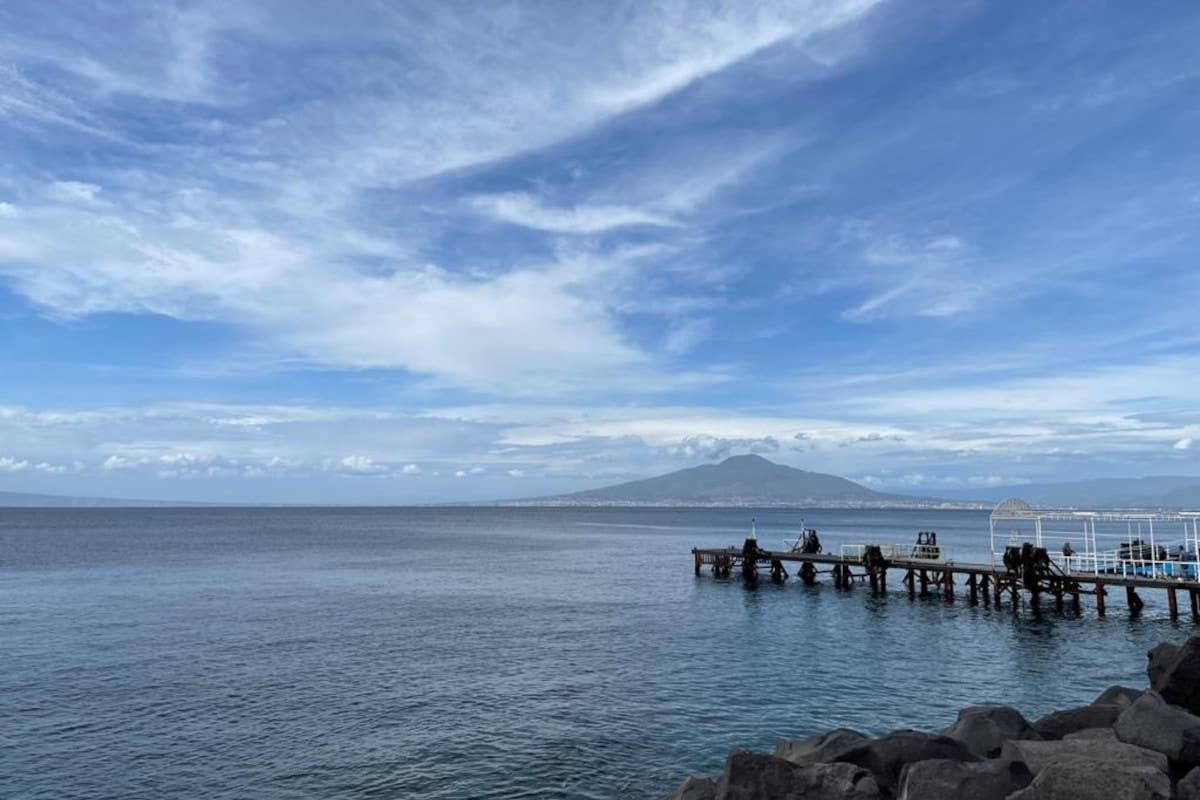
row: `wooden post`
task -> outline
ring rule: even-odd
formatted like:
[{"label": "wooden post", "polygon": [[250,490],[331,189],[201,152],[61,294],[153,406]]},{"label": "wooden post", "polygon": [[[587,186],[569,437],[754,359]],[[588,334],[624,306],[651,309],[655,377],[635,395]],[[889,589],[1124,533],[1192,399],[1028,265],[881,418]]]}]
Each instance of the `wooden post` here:
[{"label": "wooden post", "polygon": [[879,570],[879,574],[880,586],[881,590],[886,591],[887,583],[887,569],[888,568],[884,567]]},{"label": "wooden post", "polygon": [[915,577],[914,572],[910,567],[906,572],[902,582],[908,587],[908,591],[910,598],[914,596],[915,592]]},{"label": "wooden post", "polygon": [[1131,615],[1138,615],[1144,606],[1143,602],[1136,592],[1135,587],[1129,584],[1126,588],[1127,601]]},{"label": "wooden post", "polygon": [[982,574],[980,582],[984,606],[990,608],[991,604],[991,590],[989,585],[990,577],[986,574]]},{"label": "wooden post", "polygon": [[1191,611],[1194,621],[1200,622],[1200,592],[1195,589],[1189,589]]},{"label": "wooden post", "polygon": [[702,561],[701,556],[699,552],[694,552],[694,563],[695,575],[698,576],[701,574],[701,567]]},{"label": "wooden post", "polygon": [[921,589],[921,595],[924,596],[928,593],[928,583],[929,581],[927,572],[923,569],[919,571],[919,577]]},{"label": "wooden post", "polygon": [[993,576],[994,596],[995,604],[997,608],[1001,605],[1002,589],[1002,583],[999,576]]},{"label": "wooden post", "polygon": [[1095,586],[1095,592],[1098,615],[1102,617],[1105,616],[1105,600],[1106,592],[1103,585],[1100,581],[1096,581]]},{"label": "wooden post", "polygon": [[1174,587],[1169,587],[1167,588],[1169,615],[1171,620],[1176,620],[1178,617],[1178,610],[1176,588]]},{"label": "wooden post", "polygon": [[948,569],[943,572],[943,583],[945,599],[949,602],[953,602],[954,598],[954,584],[953,573]]},{"label": "wooden post", "polygon": [[967,582],[969,589],[969,601],[972,606],[977,605],[978,601],[978,592],[977,577],[975,573],[970,573]]}]

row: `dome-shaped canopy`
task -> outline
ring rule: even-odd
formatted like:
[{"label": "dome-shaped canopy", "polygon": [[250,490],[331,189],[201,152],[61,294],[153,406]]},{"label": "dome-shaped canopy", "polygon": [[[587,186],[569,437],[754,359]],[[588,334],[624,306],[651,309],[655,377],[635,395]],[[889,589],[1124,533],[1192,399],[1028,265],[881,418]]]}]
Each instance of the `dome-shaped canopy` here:
[{"label": "dome-shaped canopy", "polygon": [[1030,505],[1021,499],[1017,498],[1008,498],[995,506],[992,512],[992,517],[1023,517],[1034,516],[1036,513]]}]

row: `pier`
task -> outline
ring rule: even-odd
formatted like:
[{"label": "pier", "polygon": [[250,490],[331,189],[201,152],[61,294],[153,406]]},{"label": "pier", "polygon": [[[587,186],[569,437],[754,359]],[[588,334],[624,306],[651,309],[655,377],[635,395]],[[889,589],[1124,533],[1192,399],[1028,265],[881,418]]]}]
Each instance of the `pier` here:
[{"label": "pier", "polygon": [[1106,615],[1110,591],[1123,596],[1123,603],[1134,616],[1146,606],[1141,594],[1151,590],[1165,594],[1169,617],[1174,620],[1189,612],[1193,621],[1200,624],[1200,512],[1130,512],[1048,511],[1034,509],[1019,500],[1008,500],[994,508],[989,521],[990,560],[956,560],[938,546],[935,532],[919,532],[916,544],[873,542],[841,545],[838,553],[820,552],[816,531],[806,531],[789,550],[761,549],[754,532],[740,547],[692,549],[696,576],[707,566],[718,579],[739,575],[750,584],[764,579],[781,584],[793,576],[808,586],[827,576],[839,589],[868,584],[874,592],[887,591],[889,574],[895,574],[911,596],[939,593],[952,603],[960,589],[970,604],[999,605],[1007,601],[1016,609],[1026,597],[1035,610],[1048,601],[1060,612],[1069,604],[1077,612],[1086,598],[1094,604],[1099,615]]}]

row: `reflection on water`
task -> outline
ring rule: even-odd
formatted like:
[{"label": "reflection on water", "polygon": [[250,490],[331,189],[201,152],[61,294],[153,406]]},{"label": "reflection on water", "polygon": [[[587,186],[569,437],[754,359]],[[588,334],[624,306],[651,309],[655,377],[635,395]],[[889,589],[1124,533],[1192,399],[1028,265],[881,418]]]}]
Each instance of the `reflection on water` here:
[{"label": "reflection on water", "polygon": [[687,772],[718,771],[729,747],[770,748],[776,740],[845,725],[875,734],[897,727],[937,728],[949,723],[960,706],[980,702],[1010,702],[1030,716],[1088,700],[1110,683],[1144,684],[1144,653],[1154,642],[1188,636],[1191,622],[1170,623],[1152,592],[1142,618],[1130,621],[1117,597],[1102,620],[1085,596],[1081,613],[968,605],[962,585],[953,604],[936,595],[910,598],[894,574],[886,596],[790,580],[783,586],[693,576],[690,547],[739,544],[753,514],[763,544],[793,537],[801,516],[820,531],[827,548],[868,540],[910,541],[916,530],[937,529],[942,544],[964,559],[986,557],[986,515],[974,512],[513,509],[0,511],[0,631],[7,657],[0,679],[0,713],[12,734],[0,764],[11,797],[267,798],[468,797],[608,798],[662,796]]}]

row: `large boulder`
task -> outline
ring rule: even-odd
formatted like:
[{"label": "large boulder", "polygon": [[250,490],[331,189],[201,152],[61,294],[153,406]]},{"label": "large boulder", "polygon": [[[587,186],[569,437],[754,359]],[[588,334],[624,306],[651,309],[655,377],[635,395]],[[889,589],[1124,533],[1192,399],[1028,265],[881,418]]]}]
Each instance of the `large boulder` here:
[{"label": "large boulder", "polygon": [[931,759],[944,759],[957,761],[972,762],[981,760],[964,743],[946,736],[909,730],[899,730],[878,739],[871,739],[852,746],[834,756],[834,760],[862,767],[870,771],[885,791],[894,792],[898,784],[901,771],[905,766]]},{"label": "large boulder", "polygon": [[1136,701],[1146,690],[1135,689],[1118,685],[1113,685],[1101,692],[1091,703],[1098,705],[1115,705],[1126,707]]},{"label": "large boulder", "polygon": [[1157,645],[1148,652],[1147,674],[1151,688],[1154,688],[1165,673],[1168,667],[1177,657],[1181,648],[1177,645],[1170,643],[1164,642]]},{"label": "large boulder", "polygon": [[1200,766],[1189,771],[1186,776],[1177,783],[1176,787],[1176,800],[1200,800]]},{"label": "large boulder", "polygon": [[1026,719],[1016,709],[1005,706],[977,706],[961,709],[955,723],[942,731],[942,734],[965,744],[975,755],[986,758],[997,754],[1005,741],[1016,739],[1038,739],[1042,738]]},{"label": "large boulder", "polygon": [[1094,704],[1052,712],[1033,723],[1033,728],[1045,739],[1060,739],[1069,734],[1089,728],[1106,727],[1113,725],[1123,709],[1121,705],[1111,704]]},{"label": "large boulder", "polygon": [[829,764],[818,764],[802,767],[770,755],[735,750],[729,755],[725,771],[718,784],[715,796],[717,800],[879,800],[881,794],[875,779],[868,770],[847,763]]},{"label": "large boulder", "polygon": [[1114,742],[1118,741],[1114,729],[1105,727],[1106,728],[1088,728],[1068,734],[1063,737],[1063,741],[1086,740],[1101,740]]},{"label": "large boulder", "polygon": [[1200,636],[1194,636],[1178,649],[1174,657],[1168,661],[1164,661],[1160,669],[1155,670],[1154,653],[1165,646],[1160,645],[1150,652],[1150,666],[1147,673],[1157,672],[1157,678],[1152,676],[1151,688],[1158,692],[1166,702],[1183,707],[1193,713],[1200,714]]},{"label": "large boulder", "polygon": [[718,779],[708,777],[692,776],[684,780],[677,791],[665,800],[715,800],[718,784]]},{"label": "large boulder", "polygon": [[940,759],[930,759],[911,764],[902,771],[897,800],[946,800],[950,798],[969,798],[973,800],[1004,800],[1012,793],[1029,785],[1033,775],[1022,761],[995,759],[979,762],[968,762]]},{"label": "large boulder", "polygon": [[779,740],[775,747],[774,755],[800,766],[805,766],[828,761],[837,753],[853,745],[866,741],[868,737],[857,731],[845,728],[840,728],[829,732],[798,740]]},{"label": "large boulder", "polygon": [[1074,738],[1054,741],[1015,740],[1005,744],[1001,755],[1004,759],[1024,761],[1034,775],[1039,775],[1044,769],[1065,764],[1119,764],[1133,768],[1149,767],[1167,775],[1168,763],[1166,756],[1156,751],[1119,741],[1094,738]]},{"label": "large boulder", "polygon": [[1200,766],[1200,718],[1179,707],[1170,705],[1154,692],[1147,692],[1122,713],[1113,728],[1117,738],[1124,742],[1153,750],[1165,755],[1178,766]]},{"label": "large boulder", "polygon": [[1096,763],[1060,763],[1042,770],[1028,787],[1009,796],[1008,800],[1098,800],[1110,798],[1124,800],[1171,800],[1172,790],[1170,779],[1159,770],[1147,767],[1131,767],[1118,764]]}]

